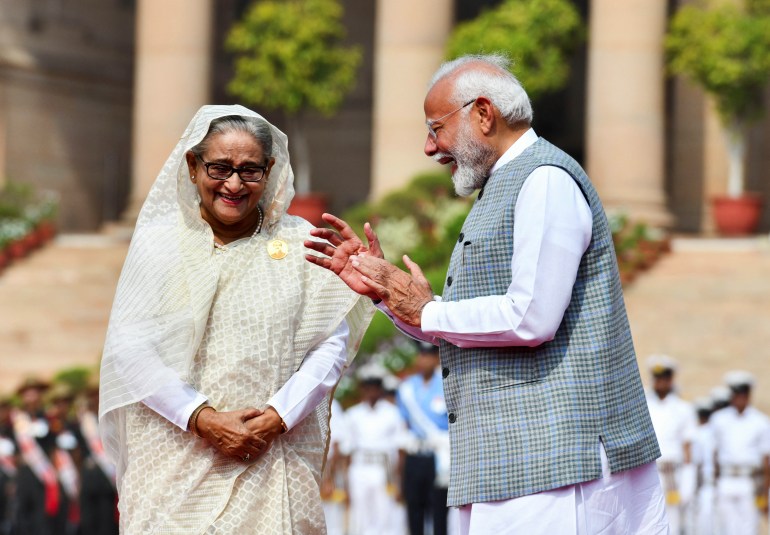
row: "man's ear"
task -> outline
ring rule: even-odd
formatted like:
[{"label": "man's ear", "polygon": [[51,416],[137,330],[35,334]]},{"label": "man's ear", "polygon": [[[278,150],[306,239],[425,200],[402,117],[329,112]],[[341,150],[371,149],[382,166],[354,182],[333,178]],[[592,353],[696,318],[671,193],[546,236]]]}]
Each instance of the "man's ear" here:
[{"label": "man's ear", "polygon": [[477,110],[479,126],[481,130],[485,135],[490,133],[494,129],[496,120],[495,107],[487,97],[481,96],[475,100],[474,106]]}]

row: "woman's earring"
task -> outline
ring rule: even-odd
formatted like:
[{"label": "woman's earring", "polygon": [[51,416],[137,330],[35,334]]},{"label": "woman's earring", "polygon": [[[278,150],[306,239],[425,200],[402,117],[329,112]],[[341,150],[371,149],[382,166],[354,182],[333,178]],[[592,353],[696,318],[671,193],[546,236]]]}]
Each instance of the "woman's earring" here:
[{"label": "woman's earring", "polygon": [[195,175],[192,175],[191,178],[191,180],[194,184],[195,182]]}]

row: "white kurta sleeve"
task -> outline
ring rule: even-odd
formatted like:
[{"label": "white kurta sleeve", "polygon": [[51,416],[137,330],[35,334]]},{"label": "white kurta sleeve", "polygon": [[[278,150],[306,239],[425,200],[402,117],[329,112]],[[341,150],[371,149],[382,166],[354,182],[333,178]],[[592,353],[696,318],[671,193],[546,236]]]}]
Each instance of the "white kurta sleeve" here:
[{"label": "white kurta sleeve", "polygon": [[206,397],[199,393],[192,387],[179,379],[177,379],[168,383],[161,389],[142,400],[144,404],[185,431],[188,429],[188,423],[190,416],[196,407],[207,401]]},{"label": "white kurta sleeve", "polygon": [[553,339],[569,303],[581,258],[590,243],[592,232],[592,216],[590,208],[579,187],[568,173],[558,167],[544,166],[536,169],[526,180],[518,197],[515,209],[514,252],[511,262],[512,282],[504,295],[486,296],[453,302],[432,301],[424,307],[421,318],[421,325],[423,336],[441,338],[460,347],[536,346]]},{"label": "white kurta sleeve", "polygon": [[338,382],[347,361],[347,340],[349,333],[347,322],[343,321],[333,334],[328,338],[309,351],[297,372],[293,374],[285,384],[268,400],[267,404],[273,407],[281,417],[289,430],[316,408],[318,404]]}]

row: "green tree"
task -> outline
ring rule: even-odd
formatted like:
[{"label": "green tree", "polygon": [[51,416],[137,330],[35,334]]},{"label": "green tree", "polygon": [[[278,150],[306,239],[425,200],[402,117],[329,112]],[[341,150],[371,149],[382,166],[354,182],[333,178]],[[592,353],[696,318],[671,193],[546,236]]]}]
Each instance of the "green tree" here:
[{"label": "green tree", "polygon": [[669,70],[674,74],[682,75],[701,87],[713,99],[725,130],[730,160],[730,170],[728,182],[728,195],[735,197],[743,195],[745,175],[744,163],[746,147],[746,131],[748,123],[760,117],[764,109],[764,92],[770,78],[770,0],[747,0],[742,3],[730,0],[711,0],[682,6],[672,18],[665,43]]},{"label": "green tree", "polygon": [[343,10],[338,0],[257,0],[247,11],[244,17],[231,28],[226,39],[226,48],[235,55],[234,76],[227,89],[248,105],[283,111],[288,116],[297,164],[297,190],[306,194],[310,188],[310,163],[306,140],[302,126],[302,114],[311,109],[327,116],[333,115],[355,84],[356,74],[362,55],[360,47],[344,45],[346,31],[341,21]]},{"label": "green tree", "polygon": [[584,25],[574,5],[568,0],[503,0],[497,7],[483,11],[476,19],[458,25],[450,37],[447,46],[447,57],[451,59],[467,54],[503,53],[513,59],[512,70],[533,100],[543,94],[563,88],[569,76],[569,56],[584,37]]}]

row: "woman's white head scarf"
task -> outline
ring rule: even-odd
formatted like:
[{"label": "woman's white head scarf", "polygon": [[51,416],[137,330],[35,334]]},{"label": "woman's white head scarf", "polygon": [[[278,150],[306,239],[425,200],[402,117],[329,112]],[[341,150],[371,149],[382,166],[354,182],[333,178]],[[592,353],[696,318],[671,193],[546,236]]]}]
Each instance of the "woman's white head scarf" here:
[{"label": "woman's white head scarf", "polygon": [[[195,353],[200,344],[217,284],[217,277],[210,263],[214,245],[211,227],[201,218],[197,190],[191,182],[185,156],[187,152],[204,138],[212,120],[223,116],[236,115],[264,119],[252,110],[237,106],[204,106],[195,115],[160,172],[141,210],[116,292],[103,354],[100,383],[100,429],[106,450],[115,459],[124,459],[125,429],[123,407],[148,397],[176,378],[186,379]],[[260,203],[264,213],[263,234],[269,234],[277,227],[293,196],[293,175],[289,160],[287,138],[280,130],[270,125],[273,137],[272,156],[275,162]],[[361,333],[369,319],[358,313],[352,320]],[[123,467],[117,466],[119,475]]]},{"label": "woman's white head scarf", "polygon": [[213,119],[233,115],[257,118],[270,126],[273,138],[272,156],[276,160],[260,203],[264,213],[263,228],[269,231],[280,219],[287,209],[294,195],[293,173],[290,165],[287,136],[257,113],[239,105],[226,106],[220,105],[208,105],[201,108],[190,122],[157,178],[142,208],[137,223],[137,231],[141,226],[151,225],[161,219],[165,220],[172,214],[168,209],[169,205],[178,203],[182,214],[191,223],[207,226],[200,217],[199,201],[195,185],[191,182],[185,157],[186,153],[203,140]]}]

